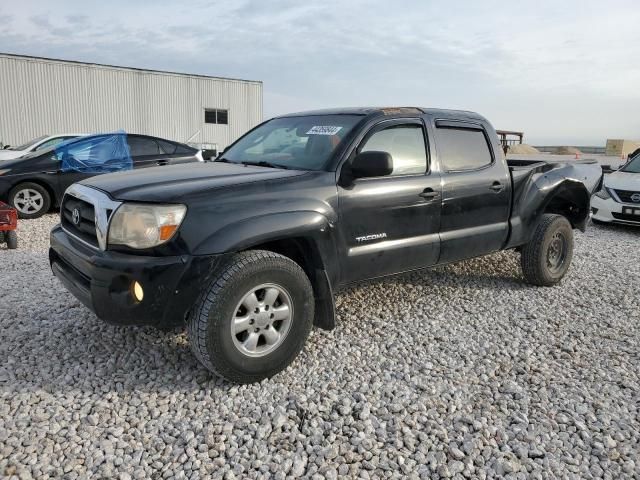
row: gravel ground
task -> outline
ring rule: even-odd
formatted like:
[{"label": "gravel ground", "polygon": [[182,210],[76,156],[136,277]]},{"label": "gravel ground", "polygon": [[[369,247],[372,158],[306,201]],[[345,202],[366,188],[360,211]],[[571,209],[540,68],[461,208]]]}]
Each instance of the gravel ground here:
[{"label": "gravel ground", "polygon": [[415,478],[640,478],[640,298],[640,229],[595,226],[578,236],[574,262],[567,278],[556,288],[536,288],[523,285],[515,253],[502,253],[451,266],[362,285],[338,295],[338,328],[332,332],[314,331],[304,352],[288,370],[258,385],[234,386],[211,376],[191,355],[184,332],[161,333],[149,328],[118,328],[104,324],[69,295],[51,274],[47,264],[48,229],[57,221],[54,215],[38,220],[20,222],[20,251],[0,250],[4,278],[0,314],[0,475],[22,478],[279,478],[308,477]]}]

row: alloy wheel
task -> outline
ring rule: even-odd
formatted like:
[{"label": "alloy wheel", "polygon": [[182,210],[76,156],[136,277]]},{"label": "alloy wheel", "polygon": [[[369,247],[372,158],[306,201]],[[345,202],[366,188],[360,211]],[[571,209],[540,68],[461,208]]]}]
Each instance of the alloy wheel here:
[{"label": "alloy wheel", "polygon": [[253,288],[245,294],[237,306],[231,324],[231,333],[234,344],[239,351],[245,355],[252,357],[262,357],[277,349],[282,343],[290,329],[293,316],[293,303],[289,294],[283,287],[275,284],[263,284]]},{"label": "alloy wheel", "polygon": [[29,215],[37,213],[43,208],[44,200],[42,194],[34,189],[26,188],[17,192],[13,201],[15,208],[21,213]]}]

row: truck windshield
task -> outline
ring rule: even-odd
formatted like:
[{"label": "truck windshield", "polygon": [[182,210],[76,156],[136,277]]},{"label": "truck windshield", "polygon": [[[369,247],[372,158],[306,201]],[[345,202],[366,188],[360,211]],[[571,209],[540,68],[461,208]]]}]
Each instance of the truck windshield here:
[{"label": "truck windshield", "polygon": [[323,170],[326,166],[333,153],[343,140],[353,128],[363,117],[356,115],[317,115],[315,116],[306,116],[277,118],[267,122],[247,134],[221,155],[216,161],[226,161],[236,163],[245,163],[287,168],[301,170]]},{"label": "truck windshield", "polygon": [[623,167],[619,171],[630,173],[640,173],[640,155],[636,155],[636,157],[634,158],[628,163]]}]

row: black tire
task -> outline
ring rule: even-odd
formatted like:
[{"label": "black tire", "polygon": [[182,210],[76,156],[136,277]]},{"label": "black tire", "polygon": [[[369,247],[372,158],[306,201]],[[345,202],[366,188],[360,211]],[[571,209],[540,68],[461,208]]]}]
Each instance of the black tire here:
[{"label": "black tire", "polygon": [[[22,219],[30,219],[39,218],[50,210],[51,204],[51,197],[47,189],[36,183],[26,182],[17,185],[9,192],[8,203],[18,211],[18,217]],[[41,196],[42,201],[37,210],[29,211],[25,211],[20,201],[20,194],[26,190],[36,191]]]},{"label": "black tire", "polygon": [[551,286],[557,284],[565,275],[571,263],[574,247],[572,226],[564,216],[553,214],[544,214],[529,242],[523,246],[521,254],[521,266],[526,281],[531,284],[541,286]]},{"label": "black tire", "polygon": [[5,239],[7,246],[8,249],[17,249],[18,245],[18,241],[17,232],[14,230],[5,233]]},{"label": "black tire", "polygon": [[[236,383],[253,383],[272,376],[284,369],[294,360],[302,349],[313,325],[314,309],[314,295],[310,281],[300,266],[288,258],[272,252],[260,250],[253,250],[235,254],[217,273],[189,316],[187,327],[191,348],[198,360],[209,370],[219,376]],[[275,284],[284,288],[292,303],[292,314],[287,332],[279,346],[272,351],[256,358],[244,354],[236,345],[231,329],[238,307],[244,296],[254,288],[264,284]]]}]

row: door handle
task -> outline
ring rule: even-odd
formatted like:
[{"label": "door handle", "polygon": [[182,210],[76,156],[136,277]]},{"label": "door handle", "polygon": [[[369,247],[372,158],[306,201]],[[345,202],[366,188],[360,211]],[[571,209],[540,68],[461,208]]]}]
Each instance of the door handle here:
[{"label": "door handle", "polygon": [[423,192],[419,193],[419,196],[427,200],[435,200],[439,198],[439,193],[430,188],[426,188]]},{"label": "door handle", "polygon": [[157,162],[156,160],[156,165],[161,166],[167,165],[168,164],[168,160],[158,160]]},{"label": "door handle", "polygon": [[497,193],[501,192],[504,188],[504,187],[500,182],[496,181],[495,181],[489,188],[495,192]]}]

